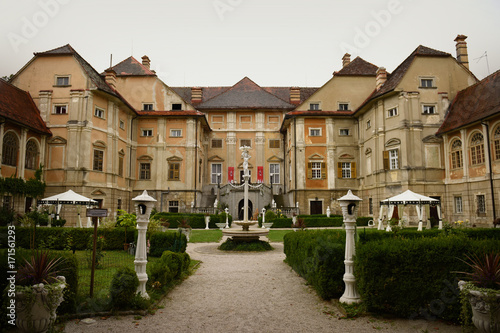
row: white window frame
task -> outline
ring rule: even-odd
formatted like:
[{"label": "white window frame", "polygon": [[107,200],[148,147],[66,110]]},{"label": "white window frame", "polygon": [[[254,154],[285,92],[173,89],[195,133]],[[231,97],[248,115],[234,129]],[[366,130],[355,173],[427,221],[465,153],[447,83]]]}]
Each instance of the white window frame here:
[{"label": "white window frame", "polygon": [[[322,135],[322,129],[320,128],[311,128],[313,127],[309,128],[309,136],[314,137],[321,137]],[[318,134],[314,134],[313,131],[316,132],[316,130]]]},{"label": "white window frame", "polygon": [[[419,80],[419,88],[423,88],[426,89],[431,88],[435,88],[435,81],[433,77],[420,77]],[[428,83],[429,81],[431,85],[426,84]],[[425,84],[423,83],[426,82]]]},{"label": "white window frame", "polygon": [[312,102],[310,103],[309,104],[309,111],[320,111],[321,109],[321,103],[319,102]]},{"label": "white window frame", "polygon": [[[53,108],[53,112],[52,114],[62,115],[63,114],[68,114],[68,105],[66,104],[54,104]],[[65,112],[57,112],[57,109],[64,107]]]},{"label": "white window frame", "polygon": [[[142,110],[145,111],[154,111],[155,107],[154,109],[154,103],[142,103]],[[150,106],[152,107],[149,107]]]},{"label": "white window frame", "polygon": [[169,200],[168,203],[168,212],[170,212],[174,213],[179,212],[179,201],[177,200]]},{"label": "white window frame", "polygon": [[350,110],[350,106],[348,102],[338,102],[338,110],[341,111],[348,111]]},{"label": "white window frame", "polygon": [[175,137],[177,138],[182,137],[182,129],[170,129],[170,137]]},{"label": "white window frame", "polygon": [[124,121],[120,119],[119,122],[119,128],[123,130],[125,129],[125,123]]},{"label": "white window frame", "polygon": [[366,129],[370,129],[371,127],[371,120],[370,119],[366,121]]},{"label": "white window frame", "polygon": [[322,170],[321,166],[322,162],[311,162],[311,179],[322,179],[321,175],[322,171]]},{"label": "white window frame", "polygon": [[455,196],[454,199],[454,203],[455,213],[459,214],[463,213],[463,205],[462,196]]},{"label": "white window frame", "polygon": [[280,182],[280,164],[278,163],[270,163],[269,166],[269,175],[270,183],[277,184],[281,183]]},{"label": "white window frame", "polygon": [[[71,75],[55,75],[54,82],[54,86],[57,87],[67,87],[71,85]],[[64,79],[66,78],[67,80],[67,84],[59,84],[59,79]]]},{"label": "white window frame", "polygon": [[398,149],[393,149],[389,150],[389,168],[390,170],[394,170],[399,169],[399,162]]},{"label": "white window frame", "polygon": [[101,119],[105,119],[105,109],[104,109],[100,107],[96,106],[94,112],[94,116]]},{"label": "white window frame", "polygon": [[211,167],[210,165],[211,171],[211,184],[215,184],[219,183],[217,181],[218,174],[220,174],[220,181],[222,184],[222,163],[211,163]]},{"label": "white window frame", "polygon": [[350,136],[350,129],[342,128],[339,131],[339,136]]},{"label": "white window frame", "polygon": [[341,162],[342,174],[342,178],[353,178],[351,177],[352,175],[351,166],[351,162]]},{"label": "white window frame", "polygon": [[485,214],[486,212],[486,199],[484,194],[478,194],[477,196],[476,194],[477,212],[479,214]]},{"label": "white window frame", "polygon": [[[436,105],[432,104],[426,104],[422,105],[422,114],[429,115],[437,114],[437,109]],[[431,110],[432,110],[432,112],[428,112]]]},{"label": "white window frame", "polygon": [[153,135],[153,129],[141,129],[141,137],[152,137]]},{"label": "white window frame", "polygon": [[398,108],[396,107],[392,107],[394,108],[389,108],[387,111],[387,118],[389,118],[394,117],[398,115]]}]

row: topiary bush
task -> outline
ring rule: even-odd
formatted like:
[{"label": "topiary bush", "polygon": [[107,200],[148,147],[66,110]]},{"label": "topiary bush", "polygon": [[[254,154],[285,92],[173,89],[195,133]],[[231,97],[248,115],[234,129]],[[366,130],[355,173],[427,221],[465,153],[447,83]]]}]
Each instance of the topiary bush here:
[{"label": "topiary bush", "polygon": [[153,257],[161,257],[164,251],[181,252],[185,252],[187,245],[187,239],[185,235],[181,233],[177,232],[159,232],[157,233],[153,233],[150,238],[150,251],[149,255]]},{"label": "topiary bush", "polygon": [[175,279],[179,279],[188,271],[190,263],[190,256],[186,253],[181,253],[169,251],[164,251],[160,259],[152,263],[150,270],[150,279],[152,283],[159,282],[162,287],[169,286]]},{"label": "topiary bush", "polygon": [[130,268],[126,267],[121,267],[115,274],[112,279],[110,289],[111,303],[112,307],[116,309],[120,309],[127,308],[133,301],[137,293],[137,289],[139,285],[139,281],[136,272]]}]

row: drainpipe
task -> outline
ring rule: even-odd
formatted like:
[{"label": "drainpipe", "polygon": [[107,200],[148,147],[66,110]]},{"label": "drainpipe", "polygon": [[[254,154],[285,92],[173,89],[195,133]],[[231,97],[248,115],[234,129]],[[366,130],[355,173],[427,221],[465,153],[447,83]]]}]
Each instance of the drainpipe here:
[{"label": "drainpipe", "polygon": [[295,206],[295,204],[297,201],[297,170],[296,172],[297,164],[297,149],[296,130],[296,118],[294,118],[294,199],[293,206]]},{"label": "drainpipe", "polygon": [[195,150],[194,173],[195,177],[194,182],[194,207],[196,207],[197,191],[197,180],[198,174],[197,176],[198,166],[198,122],[198,118],[196,118],[195,127]]},{"label": "drainpipe", "polygon": [[495,197],[494,192],[493,175],[491,159],[490,137],[489,134],[489,125],[486,121],[482,121],[481,123],[486,129],[487,144],[488,154],[488,160],[489,174],[490,186],[492,202],[493,216],[493,220],[497,220],[496,219]]}]

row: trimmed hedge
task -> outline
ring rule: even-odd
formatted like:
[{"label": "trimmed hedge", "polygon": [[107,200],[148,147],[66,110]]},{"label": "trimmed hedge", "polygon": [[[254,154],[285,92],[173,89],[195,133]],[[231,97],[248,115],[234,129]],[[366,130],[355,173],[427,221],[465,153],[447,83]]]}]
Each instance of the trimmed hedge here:
[{"label": "trimmed hedge", "polygon": [[345,232],[341,230],[305,230],[288,233],[284,236],[284,252],[286,256],[286,262],[301,276],[306,279],[308,283],[312,285],[323,299],[328,299],[341,296],[343,292],[344,288],[343,276],[344,272],[345,242]]},{"label": "trimmed hedge", "polygon": [[[205,229],[205,214],[178,213],[160,212],[151,216],[151,219],[156,219],[163,218],[167,220],[169,224],[169,228],[174,229],[178,228],[179,223],[186,218],[191,227],[194,229]],[[217,228],[216,223],[225,223],[226,221],[225,213],[221,212],[223,213],[210,215],[209,228]],[[229,215],[229,224],[231,224],[233,216]]]},{"label": "trimmed hedge", "polygon": [[390,238],[358,244],[356,251],[355,264],[355,272],[358,290],[369,311],[391,313],[401,317],[411,318],[422,317],[429,319],[437,317],[459,323],[460,305],[457,283],[460,275],[451,272],[468,271],[467,267],[459,258],[465,259],[464,255],[471,252],[498,251],[500,247],[500,240],[476,240],[470,239],[463,235],[451,235],[446,237],[436,237]]},{"label": "trimmed hedge", "polygon": [[[93,233],[93,228],[53,228],[39,227],[35,229],[36,247],[38,247],[43,243],[48,248],[56,250],[64,250],[66,247],[77,250],[85,250],[87,247],[88,239]],[[125,242],[125,228],[120,227],[111,229],[105,228],[98,228],[97,231],[98,236],[104,236],[105,240],[104,250],[123,250],[123,245]],[[30,241],[33,232],[33,228],[23,227],[16,227],[16,247],[30,249]],[[127,243],[135,242],[137,236],[137,232],[135,228],[128,227],[126,232],[127,238]],[[3,236],[7,235],[7,227],[0,227],[0,248],[5,248],[7,245],[7,239]],[[72,245],[69,244],[69,239],[72,239]]]},{"label": "trimmed hedge", "polygon": [[185,252],[187,245],[187,239],[185,235],[181,233],[176,231],[177,232],[165,232],[153,233],[150,238],[150,256],[155,257],[161,257],[164,251],[181,252]]},{"label": "trimmed hedge", "polygon": [[162,253],[162,254],[160,259],[152,263],[150,270],[150,279],[149,279],[151,283],[159,282],[162,287],[167,286],[171,284],[174,279],[179,279],[188,271],[190,263],[190,256],[186,253],[179,253],[170,251],[166,251]]},{"label": "trimmed hedge", "polygon": [[[343,224],[343,217],[341,216],[335,215],[328,218],[326,215],[300,215],[296,218],[303,218],[306,228],[323,227],[341,227]],[[277,218],[268,220],[266,215],[266,222],[273,222],[272,228],[291,228],[292,222],[292,218]],[[368,226],[368,221],[373,219],[370,217],[357,217],[357,226]]]}]

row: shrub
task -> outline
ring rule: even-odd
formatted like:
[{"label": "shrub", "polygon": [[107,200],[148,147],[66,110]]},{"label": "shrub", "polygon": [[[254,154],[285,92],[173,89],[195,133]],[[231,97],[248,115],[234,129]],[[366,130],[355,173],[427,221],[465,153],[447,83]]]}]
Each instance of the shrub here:
[{"label": "shrub", "polygon": [[292,219],[290,218],[275,218],[274,220],[270,220],[268,221],[266,216],[266,222],[273,222],[273,224],[271,228],[291,228],[292,223]]},{"label": "shrub", "polygon": [[153,233],[150,238],[150,256],[156,257],[160,257],[164,251],[181,252],[185,252],[187,245],[187,240],[186,236],[180,233],[176,232],[161,232],[157,233]]},{"label": "shrub", "polygon": [[126,267],[121,267],[115,274],[112,279],[110,289],[111,303],[113,307],[118,309],[125,308],[132,302],[135,297],[137,289],[139,285],[139,281],[136,272],[130,268]]},{"label": "shrub", "polygon": [[306,230],[288,233],[284,237],[284,250],[286,257],[286,261],[294,270],[311,284],[322,298],[327,299],[341,296],[344,288],[343,277],[345,265],[344,266],[345,248],[345,233],[341,230]]},{"label": "shrub", "polygon": [[[195,229],[204,229],[205,225],[204,214],[176,213],[161,212],[151,215],[150,219],[158,219],[162,218],[167,220],[169,223],[169,227],[173,229],[178,228],[181,221],[186,219],[191,227]],[[212,226],[215,228],[215,225]]]},{"label": "shrub", "polygon": [[267,210],[265,214],[265,221],[268,222],[274,222],[274,221],[277,217],[275,213],[271,210]]},{"label": "shrub", "polygon": [[14,210],[10,209],[12,208],[2,206],[1,208],[0,206],[0,226],[6,226],[11,223],[14,222],[15,214]]},{"label": "shrub", "polygon": [[160,259],[152,263],[150,270],[150,274],[151,282],[154,283],[159,282],[162,287],[170,285],[174,279],[180,279],[184,273],[188,271],[190,262],[190,256],[186,253],[179,253],[170,251],[166,251],[162,254]]},{"label": "shrub", "polygon": [[259,240],[250,242],[244,241],[236,241],[230,238],[218,247],[219,249],[225,251],[245,251],[260,252],[273,250],[273,248],[268,242]]}]

